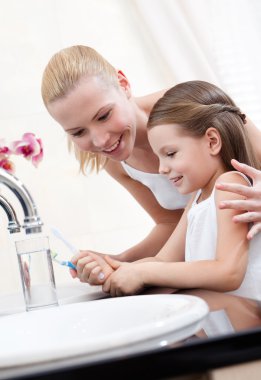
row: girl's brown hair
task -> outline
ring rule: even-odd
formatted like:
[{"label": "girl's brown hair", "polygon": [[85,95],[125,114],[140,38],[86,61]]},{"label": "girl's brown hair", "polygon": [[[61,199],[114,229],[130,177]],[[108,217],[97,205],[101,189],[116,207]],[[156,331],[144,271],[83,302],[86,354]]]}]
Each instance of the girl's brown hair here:
[{"label": "girl's brown hair", "polygon": [[226,93],[216,86],[207,82],[201,81],[188,81],[177,85],[173,87],[164,94],[164,96],[157,101],[152,110],[148,122],[148,128],[163,124],[177,124],[181,125],[183,131],[196,137],[200,137],[204,135],[208,128],[212,127],[218,130],[222,140],[221,157],[227,170],[234,170],[231,164],[231,159],[233,158],[259,169],[260,167],[249,140],[245,125],[246,121],[245,116]]},{"label": "girl's brown hair", "polygon": [[[118,81],[117,70],[95,50],[87,46],[75,45],[64,49],[58,52],[51,58],[44,71],[42,79],[41,93],[43,101],[48,110],[48,105],[68,95],[72,90],[76,88],[82,78],[90,76],[95,76],[99,77],[104,81],[105,85],[119,86]],[[76,157],[80,164],[80,170],[84,173],[86,168],[90,166],[91,170],[99,171],[106,164],[106,158],[98,154],[82,151],[68,138],[69,150],[73,149]]]}]

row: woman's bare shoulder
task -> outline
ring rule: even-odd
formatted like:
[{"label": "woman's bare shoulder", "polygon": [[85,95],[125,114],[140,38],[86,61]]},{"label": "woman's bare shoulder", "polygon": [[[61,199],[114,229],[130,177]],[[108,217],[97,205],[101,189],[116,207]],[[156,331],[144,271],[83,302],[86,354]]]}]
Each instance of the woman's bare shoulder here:
[{"label": "woman's bare shoulder", "polygon": [[157,101],[159,99],[163,96],[168,89],[164,89],[159,91],[139,97],[136,97],[135,100],[139,107],[148,113],[149,113],[154,105]]}]

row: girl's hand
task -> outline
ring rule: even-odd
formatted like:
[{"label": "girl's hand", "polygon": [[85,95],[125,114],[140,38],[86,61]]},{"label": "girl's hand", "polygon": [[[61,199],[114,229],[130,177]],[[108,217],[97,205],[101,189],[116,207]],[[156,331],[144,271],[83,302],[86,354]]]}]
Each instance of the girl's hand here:
[{"label": "girl's hand", "polygon": [[114,271],[104,258],[104,257],[91,251],[80,251],[80,253],[72,258],[71,261],[76,267],[78,271],[70,270],[71,274],[73,278],[78,277],[81,282],[86,282],[92,285],[102,285],[105,281],[110,275]]},{"label": "girl's hand", "polygon": [[114,259],[110,257],[106,256],[106,261],[110,266],[115,271],[108,277],[103,285],[103,291],[110,294],[113,297],[120,296],[124,296],[131,295],[139,293],[143,290],[144,286],[142,281],[139,269],[140,264],[128,263],[123,263]]},{"label": "girl's hand", "polygon": [[241,214],[234,217],[233,220],[238,223],[254,223],[248,233],[247,238],[252,239],[257,233],[261,231],[261,171],[260,171],[245,164],[240,163],[233,159],[231,162],[235,169],[241,172],[249,177],[253,179],[253,187],[236,184],[217,183],[216,187],[217,189],[236,193],[245,196],[246,199],[242,200],[228,201],[224,201],[220,203],[219,207],[222,209],[232,209],[246,211],[246,212]]}]

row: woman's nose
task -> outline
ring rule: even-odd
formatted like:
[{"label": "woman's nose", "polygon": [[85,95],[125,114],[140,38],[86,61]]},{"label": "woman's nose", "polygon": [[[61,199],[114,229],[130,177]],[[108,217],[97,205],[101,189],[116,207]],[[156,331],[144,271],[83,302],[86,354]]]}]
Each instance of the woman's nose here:
[{"label": "woman's nose", "polygon": [[106,131],[102,130],[98,131],[96,129],[96,131],[92,133],[92,144],[97,148],[101,148],[99,149],[105,148],[108,142],[110,137],[108,133]]}]

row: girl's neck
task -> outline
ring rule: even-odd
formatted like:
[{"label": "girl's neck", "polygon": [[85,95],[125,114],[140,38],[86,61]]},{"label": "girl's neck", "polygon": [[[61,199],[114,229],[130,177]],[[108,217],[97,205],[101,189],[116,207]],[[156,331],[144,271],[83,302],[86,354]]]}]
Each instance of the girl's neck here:
[{"label": "girl's neck", "polygon": [[222,166],[219,167],[218,166],[216,170],[210,178],[207,184],[201,189],[201,193],[198,198],[197,201],[197,203],[199,203],[209,198],[214,188],[216,182],[220,175],[226,172],[227,171],[224,167],[222,163]]}]

